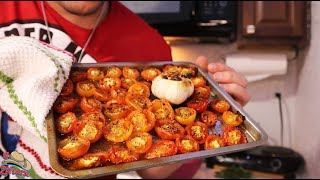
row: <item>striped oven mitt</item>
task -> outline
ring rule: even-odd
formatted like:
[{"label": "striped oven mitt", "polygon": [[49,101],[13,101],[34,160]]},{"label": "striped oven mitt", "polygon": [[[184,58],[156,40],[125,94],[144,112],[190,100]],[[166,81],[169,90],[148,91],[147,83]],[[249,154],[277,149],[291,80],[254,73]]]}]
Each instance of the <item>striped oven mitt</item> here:
[{"label": "striped oven mitt", "polygon": [[50,46],[35,39],[28,37],[13,36],[0,39],[0,107],[21,126],[47,142],[47,136],[45,118],[49,112],[54,102],[60,93],[61,90],[69,75],[70,69],[74,60],[74,56],[69,53]]}]

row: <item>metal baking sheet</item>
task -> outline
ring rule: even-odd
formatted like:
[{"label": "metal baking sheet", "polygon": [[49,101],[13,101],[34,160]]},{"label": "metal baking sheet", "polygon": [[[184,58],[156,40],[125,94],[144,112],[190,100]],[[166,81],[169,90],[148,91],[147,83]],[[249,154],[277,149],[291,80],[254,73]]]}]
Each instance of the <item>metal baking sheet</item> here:
[{"label": "metal baking sheet", "polygon": [[[119,67],[127,66],[134,67],[140,70],[149,67],[156,67],[162,69],[166,64],[189,66],[197,69],[199,74],[207,80],[208,84],[212,91],[212,95],[216,96],[219,98],[227,100],[230,104],[233,112],[239,111],[246,118],[239,127],[246,135],[248,142],[244,144],[235,145],[222,147],[220,148],[208,150],[203,150],[186,154],[179,154],[172,156],[159,158],[148,160],[139,160],[134,162],[119,164],[115,165],[115,164],[99,167],[81,170],[69,170],[62,165],[57,151],[58,143],[60,139],[58,134],[56,132],[54,122],[54,118],[52,110],[47,117],[47,124],[50,165],[56,172],[65,177],[72,178],[91,178],[126,172],[171,164],[187,160],[198,159],[203,159],[209,157],[247,150],[265,144],[268,138],[266,133],[250,116],[238,103],[234,101],[232,97],[225,92],[202,68],[190,62],[175,62],[167,61],[169,62],[135,63],[120,62],[116,63],[93,63],[75,64],[72,66],[72,70],[81,69],[87,69],[90,67],[106,67],[115,65]],[[217,129],[211,129],[211,133]],[[221,120],[219,118],[218,124]]]}]

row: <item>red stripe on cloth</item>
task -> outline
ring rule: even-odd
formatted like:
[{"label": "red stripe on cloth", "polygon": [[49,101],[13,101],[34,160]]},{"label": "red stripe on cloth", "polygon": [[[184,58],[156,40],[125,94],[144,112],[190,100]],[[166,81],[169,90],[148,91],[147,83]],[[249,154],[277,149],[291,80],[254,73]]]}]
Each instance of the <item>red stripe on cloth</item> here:
[{"label": "red stripe on cloth", "polygon": [[18,142],[22,148],[26,150],[27,151],[32,154],[39,164],[41,168],[42,169],[52,174],[54,174],[60,176],[60,175],[55,172],[52,168],[44,164],[41,159],[37,152],[33,149],[28,146],[20,140]]}]

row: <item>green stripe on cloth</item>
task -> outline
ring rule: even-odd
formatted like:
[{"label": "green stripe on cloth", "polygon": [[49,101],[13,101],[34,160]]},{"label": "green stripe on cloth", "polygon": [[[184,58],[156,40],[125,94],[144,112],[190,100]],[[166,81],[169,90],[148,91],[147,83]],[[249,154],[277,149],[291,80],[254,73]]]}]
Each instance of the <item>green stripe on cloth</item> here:
[{"label": "green stripe on cloth", "polygon": [[0,80],[6,84],[10,83],[14,80],[13,79],[6,75],[1,71],[0,72]]},{"label": "green stripe on cloth", "polygon": [[1,71],[0,72],[0,80],[4,82],[7,86],[8,91],[9,95],[10,99],[11,98],[15,105],[17,105],[19,109],[23,112],[31,123],[34,128],[41,138],[42,139],[46,142],[47,142],[47,139],[43,136],[41,134],[36,124],[35,119],[31,113],[27,108],[25,105],[24,106],[21,100],[20,101],[15,91],[12,82],[13,84],[13,79],[6,75]]}]

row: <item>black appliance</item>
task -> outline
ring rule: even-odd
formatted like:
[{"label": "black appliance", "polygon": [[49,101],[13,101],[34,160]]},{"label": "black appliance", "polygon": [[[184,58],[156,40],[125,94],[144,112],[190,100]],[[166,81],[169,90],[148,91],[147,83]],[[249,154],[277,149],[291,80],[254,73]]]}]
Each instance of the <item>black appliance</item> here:
[{"label": "black appliance", "polygon": [[277,146],[270,146],[267,145],[240,152],[223,155],[212,157],[206,159],[206,163],[207,167],[212,167],[216,164],[225,166],[238,165],[246,169],[259,171],[271,173],[284,174],[295,173],[300,168],[304,165],[304,160],[302,156],[298,153],[288,148]]},{"label": "black appliance", "polygon": [[160,34],[164,36],[183,37],[203,37],[208,38],[212,37],[221,38],[227,38],[231,40],[235,40],[237,10],[237,1],[119,1],[144,19],[149,24],[159,31]]}]

